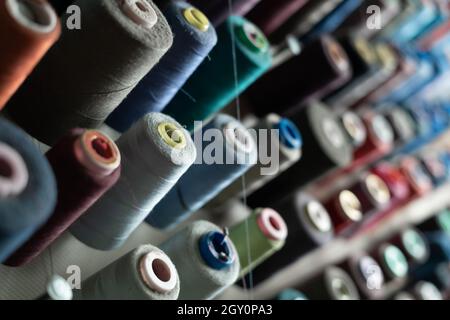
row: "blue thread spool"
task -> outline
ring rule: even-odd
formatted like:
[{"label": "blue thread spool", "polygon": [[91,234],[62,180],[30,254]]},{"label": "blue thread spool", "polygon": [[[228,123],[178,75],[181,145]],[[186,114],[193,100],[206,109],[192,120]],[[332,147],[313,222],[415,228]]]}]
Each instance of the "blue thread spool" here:
[{"label": "blue thread spool", "polygon": [[439,18],[439,10],[436,4],[430,1],[416,0],[410,0],[410,2],[413,7],[411,14],[403,23],[399,25],[393,33],[388,36],[390,40],[398,45],[403,45],[408,43],[412,41],[421,35],[430,26]]},{"label": "blue thread spool", "polygon": [[308,33],[301,38],[302,41],[309,41],[323,34],[327,33],[331,33],[339,27],[349,15],[359,7],[363,2],[362,0],[344,0],[340,5],[336,7],[333,11],[322,20]]},{"label": "blue thread spool", "polygon": [[216,270],[221,270],[230,267],[234,262],[236,258],[235,253],[231,246],[229,242],[228,235],[226,234],[215,231],[206,234],[202,236],[199,242],[199,248],[200,254],[204,260],[207,265]]},{"label": "blue thread spool", "polygon": [[297,290],[293,289],[286,289],[277,295],[276,300],[308,300],[306,296],[302,293]]},{"label": "blue thread spool", "polygon": [[[174,187],[150,213],[146,220],[151,225],[161,229],[169,228],[188,218],[190,214],[199,209],[242,175],[256,163],[257,157],[257,149],[254,139],[243,125],[231,116],[219,114],[205,127],[194,134],[194,138],[197,150],[197,159],[193,166],[184,174]],[[210,145],[205,143],[201,140],[208,140],[207,136],[211,132],[215,133],[212,139],[219,139],[221,150],[214,151],[223,155],[222,159],[203,159]]]},{"label": "blue thread spool", "polygon": [[409,106],[404,108],[412,117],[416,125],[416,138],[412,141],[395,152],[399,153],[403,153],[405,154],[414,152],[430,139],[429,138],[433,133],[432,120],[430,114],[426,112],[422,106]]},{"label": "blue thread spool", "polygon": [[300,132],[296,126],[293,122],[286,118],[282,118],[275,126],[274,128],[279,130],[279,136],[281,143],[285,146],[290,149],[297,149],[301,147],[303,142]]},{"label": "blue thread spool", "polygon": [[56,201],[56,182],[50,166],[45,158],[28,137],[20,129],[4,119],[0,118],[0,262],[4,261],[19,247],[48,219],[54,208]]},{"label": "blue thread spool", "polygon": [[437,64],[433,58],[429,55],[425,54],[418,54],[415,58],[417,65],[417,71],[413,76],[403,83],[395,90],[389,95],[382,100],[386,102],[386,100],[399,102],[403,101],[409,98],[418,92],[433,81],[439,74],[439,70]]},{"label": "blue thread spool", "polygon": [[[232,16],[217,29],[219,44],[210,52],[210,58],[205,60],[174,98],[163,111],[177,120],[189,130],[194,129],[194,121],[203,121],[222,109],[256,80],[271,66],[272,58],[269,48],[269,43],[263,33],[252,23],[241,17]],[[234,60],[230,53],[236,48],[236,66],[234,66]],[[236,88],[235,67],[237,71],[238,83]]]},{"label": "blue thread spool", "polygon": [[203,61],[217,42],[217,36],[215,30],[204,14],[187,3],[178,1],[172,1],[162,10],[174,34],[174,41],[172,47],[163,57],[156,67],[149,72],[121,104],[109,117],[106,122],[111,127],[120,132],[128,130],[132,124],[149,112],[160,112],[171,100]]}]

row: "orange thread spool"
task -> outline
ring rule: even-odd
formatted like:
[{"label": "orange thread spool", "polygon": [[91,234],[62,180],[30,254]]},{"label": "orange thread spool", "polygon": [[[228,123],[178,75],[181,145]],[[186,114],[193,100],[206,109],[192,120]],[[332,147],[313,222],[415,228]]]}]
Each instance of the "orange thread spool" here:
[{"label": "orange thread spool", "polygon": [[56,42],[61,32],[61,27],[59,19],[49,3],[44,0],[0,0],[0,110],[4,107],[7,102],[24,81],[52,45]]}]

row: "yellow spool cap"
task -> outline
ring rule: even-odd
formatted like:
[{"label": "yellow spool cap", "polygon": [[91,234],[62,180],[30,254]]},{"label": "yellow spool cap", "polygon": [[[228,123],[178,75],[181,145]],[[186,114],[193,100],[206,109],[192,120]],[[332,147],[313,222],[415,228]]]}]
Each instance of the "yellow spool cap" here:
[{"label": "yellow spool cap", "polygon": [[158,131],[162,139],[169,145],[174,148],[183,149],[186,145],[186,139],[184,134],[181,129],[176,126],[175,124],[166,122],[165,122],[158,124]]},{"label": "yellow spool cap", "polygon": [[207,31],[210,25],[210,23],[208,19],[205,14],[199,10],[195,8],[191,7],[184,10],[183,15],[187,22],[199,30],[203,32]]}]

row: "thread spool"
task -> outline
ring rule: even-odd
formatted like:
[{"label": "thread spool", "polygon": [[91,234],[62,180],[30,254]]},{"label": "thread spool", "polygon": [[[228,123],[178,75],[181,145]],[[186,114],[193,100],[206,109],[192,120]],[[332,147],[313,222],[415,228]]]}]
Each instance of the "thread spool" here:
[{"label": "thread spool", "polygon": [[362,145],[366,141],[367,135],[367,131],[365,126],[360,116],[352,111],[345,111],[340,117],[340,121],[346,135],[352,145],[356,148]]},{"label": "thread spool", "polygon": [[367,28],[367,22],[372,13],[368,11],[367,3],[363,3],[359,8],[349,15],[335,32],[354,32],[358,35],[368,39],[375,36],[398,15],[402,7],[401,0],[376,0],[370,2],[370,5],[376,5],[380,9],[381,19],[379,20],[380,24],[375,28]]},{"label": "thread spool", "polygon": [[[256,144],[250,132],[239,122],[231,116],[219,114],[206,126],[194,133],[193,138],[195,142],[198,156],[195,163],[183,176],[163,199],[149,213],[146,222],[155,227],[165,229],[173,227],[188,218],[191,214],[199,209],[247,171],[252,166],[257,162],[258,157]],[[203,142],[214,139],[213,143],[209,144]],[[212,146],[215,151],[214,155],[211,151]],[[199,186],[199,179],[203,181]]]},{"label": "thread spool", "polygon": [[429,282],[433,284],[440,290],[444,297],[448,295],[448,289],[450,286],[450,267],[448,262],[435,263],[433,262],[420,267],[417,273],[413,275],[418,279]]},{"label": "thread spool", "polygon": [[392,105],[388,105],[386,108],[385,116],[393,128],[395,144],[399,145],[403,145],[409,142],[415,138],[416,134],[415,122],[410,113],[409,113],[403,108],[399,106]]},{"label": "thread spool", "polygon": [[333,266],[327,268],[319,275],[313,278],[303,285],[302,284],[301,288],[311,300],[359,300],[360,296],[356,286],[349,274],[340,268]]},{"label": "thread spool", "polygon": [[413,6],[411,14],[405,19],[407,21],[401,21],[396,27],[395,32],[386,34],[384,35],[400,46],[413,41],[418,38],[430,27],[431,27],[438,18],[440,9],[436,3],[428,0],[413,0],[408,3]]},{"label": "thread spool", "polygon": [[[263,157],[272,157],[272,162],[269,164],[264,164],[260,160],[245,173],[245,193],[247,196],[273,179],[282,172],[286,170],[295,163],[300,160],[302,153],[302,137],[297,127],[293,122],[286,118],[282,118],[275,114],[270,114],[261,120],[252,128],[255,132],[257,141],[259,158],[263,161]],[[219,206],[231,198],[242,195],[243,191],[242,186],[242,181],[239,179],[234,182],[211,201],[210,207],[215,207]],[[278,160],[278,164],[274,163]],[[271,130],[278,130],[276,132]]]},{"label": "thread spool", "polygon": [[367,163],[388,153],[392,150],[394,143],[394,131],[384,115],[380,113],[369,112],[368,112],[363,115],[363,121],[366,127],[367,133],[366,142],[354,151],[353,160],[354,158],[353,165]]},{"label": "thread spool", "polygon": [[[51,146],[69,130],[75,127],[90,128],[98,128],[111,113],[153,67],[172,45],[172,34],[165,18],[151,1],[141,0],[114,1],[104,0],[98,1],[80,0],[75,3],[83,13],[83,25],[81,29],[74,31],[65,28],[60,40],[48,53],[7,106],[11,118],[27,131],[30,135]],[[62,17],[63,22],[69,15]]]},{"label": "thread spool", "polygon": [[293,289],[288,289],[284,290],[277,295],[275,299],[278,300],[286,301],[299,300],[308,300],[308,299],[304,294],[297,290]]},{"label": "thread spool", "polygon": [[412,289],[412,293],[417,300],[443,300],[443,296],[439,290],[433,283],[425,281],[421,281],[414,285]]},{"label": "thread spool", "polygon": [[383,97],[383,102],[384,100],[401,102],[410,98],[423,89],[435,79],[439,72],[439,68],[437,64],[437,60],[430,55],[424,53],[418,54],[410,55],[411,60],[414,62],[416,70],[414,74],[410,78],[406,78],[404,82],[400,83],[398,86],[391,88],[391,92],[385,97]]},{"label": "thread spool", "polygon": [[391,47],[392,51],[396,56],[398,63],[395,71],[382,84],[365,97],[364,102],[374,102],[380,101],[392,92],[393,88],[395,88],[403,83],[408,79],[414,75],[417,69],[417,64],[411,57],[407,56],[401,54],[398,49]]},{"label": "thread spool", "polygon": [[411,156],[406,156],[400,160],[400,170],[407,180],[410,190],[410,198],[411,200],[422,196],[428,192],[433,188],[432,180],[425,171],[418,160],[418,159]]},{"label": "thread spool", "polygon": [[432,180],[434,186],[439,186],[446,182],[449,175],[448,169],[445,162],[445,155],[440,155],[436,153],[428,153],[422,155],[418,158],[422,165],[425,171]]},{"label": "thread spool", "polygon": [[117,143],[122,159],[121,175],[117,183],[84,214],[70,229],[71,233],[81,241],[95,249],[104,250],[110,250],[121,246],[155,206],[169,191],[192,164],[196,156],[195,147],[188,133],[176,122],[168,116],[157,113],[150,113],[144,117],[118,139]]},{"label": "thread spool", "polygon": [[[250,89],[247,94],[250,103],[252,104],[254,113],[259,116],[263,116],[271,112],[276,112],[282,114],[292,108],[296,109],[301,107],[315,99],[320,99],[346,82],[350,77],[352,72],[348,57],[343,49],[340,45],[334,38],[328,36],[324,36],[304,46],[300,54],[292,58],[283,64],[261,77]],[[299,70],[293,74],[292,70]],[[308,77],[303,76],[308,73]]]},{"label": "thread spool", "polygon": [[53,275],[47,285],[47,294],[45,298],[46,300],[63,301],[68,301],[73,299],[73,292],[71,287],[69,283],[65,279],[58,275]]},{"label": "thread spool", "polygon": [[315,102],[299,112],[289,117],[302,131],[302,136],[303,144],[302,149],[303,155],[301,160],[297,162],[261,188],[254,192],[248,197],[247,201],[250,207],[273,207],[274,203],[286,197],[294,191],[333,169],[346,166],[351,162],[353,148],[350,142],[346,139],[345,134],[336,117],[330,113],[325,105]]},{"label": "thread spool", "polygon": [[126,131],[135,122],[149,112],[160,112],[173,98],[206,57],[217,42],[217,34],[208,19],[201,11],[184,2],[170,1],[162,11],[175,35],[172,46],[159,62],[139,83],[121,104],[109,117],[106,122],[112,128],[121,132]]},{"label": "thread spool", "polygon": [[445,209],[440,211],[436,214],[436,215],[420,224],[419,226],[420,230],[424,231],[425,232],[429,232],[442,231],[446,233],[450,236],[450,209]]},{"label": "thread spool", "polygon": [[389,190],[390,198],[390,204],[382,211],[385,213],[391,212],[407,201],[410,195],[408,181],[405,177],[397,167],[392,165],[387,162],[380,162],[369,171],[383,180]]},{"label": "thread spool", "polygon": [[[259,209],[254,211],[248,219],[230,228],[230,239],[235,245],[241,266],[240,277],[245,275],[259,265],[276,252],[282,248],[288,234],[288,228],[284,220],[279,213],[269,208]],[[250,240],[247,242],[247,236],[250,236]]]},{"label": "thread spool", "polygon": [[393,300],[416,300],[413,295],[407,292],[403,291],[401,292],[400,292],[393,297]]},{"label": "thread spool", "polygon": [[397,246],[404,254],[407,259],[410,266],[415,267],[426,262],[429,257],[430,253],[430,249],[427,241],[424,235],[416,229],[412,228],[404,230],[399,234],[392,238],[390,242]]},{"label": "thread spool", "polygon": [[383,87],[384,83],[389,81],[395,77],[397,71],[399,70],[400,58],[392,46],[386,43],[374,43],[373,46],[374,54],[376,55],[379,62],[379,71],[365,81],[357,91],[353,92],[354,96],[352,98],[353,103],[348,107],[355,108],[368,101],[370,96],[377,90],[382,87]]},{"label": "thread spool", "polygon": [[397,279],[405,278],[407,276],[409,269],[408,260],[400,249],[394,245],[390,244],[383,244],[374,251],[373,255],[381,267],[385,276],[387,281],[391,281]]},{"label": "thread spool", "polygon": [[2,60],[0,82],[0,110],[4,107],[7,102],[20,86],[49,49],[56,41],[59,37],[61,31],[61,27],[56,15],[52,8],[46,1],[25,0],[5,0],[0,5],[0,19],[1,23],[0,34],[0,39],[3,44],[0,50],[0,62]]},{"label": "thread spool", "polygon": [[334,9],[316,24],[315,23],[314,27],[301,37],[302,41],[309,41],[323,34],[329,33],[333,33],[353,11],[357,9],[363,2],[363,0],[346,0],[340,2]]},{"label": "thread spool", "polygon": [[180,279],[172,260],[161,250],[151,245],[141,245],[120,258],[96,273],[83,282],[81,286],[81,290],[74,290],[74,300],[177,300],[180,290]]},{"label": "thread spool", "polygon": [[261,0],[234,0],[229,3],[227,2],[229,1],[215,0],[206,1],[202,0],[191,0],[190,3],[191,3],[203,11],[210,19],[214,26],[218,26],[225,22],[225,20],[229,17],[230,13],[237,16],[244,16],[256,6]]},{"label": "thread spool", "polygon": [[264,0],[257,4],[255,8],[247,15],[247,18],[254,23],[259,26],[266,35],[269,36],[287,21],[309,1],[307,0],[280,1],[274,0]]},{"label": "thread spool", "polygon": [[326,209],[316,199],[309,195],[304,193],[297,193],[273,206],[281,215],[285,221],[288,229],[288,235],[285,241],[285,245],[264,262],[254,269],[251,276],[246,277],[246,281],[248,285],[257,285],[305,254],[327,243],[333,239],[334,234],[334,230],[330,216]]},{"label": "thread spool", "polygon": [[351,79],[342,86],[331,92],[328,96],[324,98],[329,105],[340,108],[350,106],[367,93],[370,91],[367,88],[371,87],[367,83],[371,83],[374,76],[378,76],[377,72],[379,69],[379,62],[375,52],[369,41],[364,38],[356,36],[353,34],[346,34],[348,35],[338,37],[338,41],[345,51],[348,56],[352,71]]},{"label": "thread spool", "polygon": [[199,220],[187,226],[161,245],[160,247],[169,255],[179,271],[181,291],[180,290],[179,300],[189,300],[212,299],[225,289],[233,284],[237,279],[239,274],[240,266],[235,247],[226,234],[225,234],[216,226],[208,222]]},{"label": "thread spool", "polygon": [[353,279],[359,290],[361,297],[365,299],[376,299],[382,296],[385,282],[385,277],[382,268],[374,258],[364,253],[357,253],[352,257],[343,263],[342,263],[341,267],[352,276]]},{"label": "thread spool", "polygon": [[52,243],[109,189],[116,183],[120,175],[120,154],[118,148],[112,140],[103,134],[95,130],[73,129],[70,133],[55,145],[46,155],[56,177],[58,191],[57,204],[49,220],[20,248],[5,262],[10,266],[20,266],[28,263],[38,256]]},{"label": "thread spool", "polygon": [[55,206],[57,189],[54,176],[48,163],[36,147],[21,130],[6,120],[0,117],[0,197],[1,201],[0,210],[0,262],[2,262],[28,239],[49,217]]},{"label": "thread spool", "polygon": [[381,210],[387,207],[391,200],[391,194],[389,188],[382,178],[375,174],[371,173],[366,173],[353,185],[348,189],[353,192],[359,200],[361,204],[361,210],[364,215],[368,215],[376,211]]},{"label": "thread spool", "polygon": [[286,34],[291,34],[297,37],[300,37],[308,32],[326,16],[334,10],[337,6],[343,2],[343,0],[316,0],[314,1],[309,1],[298,11],[293,15],[271,35],[271,40],[275,43],[281,42],[285,38]]},{"label": "thread spool", "polygon": [[[164,112],[174,117],[189,130],[194,129],[194,121],[203,121],[210,117],[228,104],[270,68],[272,59],[269,47],[269,43],[263,33],[254,25],[243,18],[237,16],[233,16],[217,29],[218,39],[218,44],[211,52],[209,58],[203,62],[165,109]],[[229,58],[234,47],[236,51],[236,67],[233,63],[234,59]],[[239,75],[238,86],[236,87],[234,71],[236,69]],[[204,86],[206,82],[211,84],[206,92]]]},{"label": "thread spool", "polygon": [[406,21],[413,15],[416,8],[415,7],[417,3],[416,4],[414,0],[413,1],[409,1],[403,2],[402,0],[402,9],[397,17],[382,30],[378,33],[377,38],[379,40],[386,40],[391,39],[395,32],[397,28],[400,28],[402,24]]},{"label": "thread spool", "polygon": [[363,219],[363,215],[361,202],[356,195],[352,192],[348,190],[341,190],[328,198],[324,203],[325,207],[329,213],[335,230],[337,234],[338,234],[350,226],[357,223]]}]

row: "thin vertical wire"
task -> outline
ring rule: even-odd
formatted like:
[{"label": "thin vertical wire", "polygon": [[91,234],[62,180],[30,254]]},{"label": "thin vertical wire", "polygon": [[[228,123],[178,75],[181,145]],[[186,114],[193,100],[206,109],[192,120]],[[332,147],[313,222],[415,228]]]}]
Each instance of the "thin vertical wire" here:
[{"label": "thin vertical wire", "polygon": [[[241,121],[240,94],[239,93],[239,82],[237,66],[237,60],[235,38],[235,33],[234,28],[230,28],[230,32],[232,52],[233,66],[234,82],[236,93],[236,117],[238,121]],[[247,218],[245,224],[246,239],[247,253],[248,251],[247,259],[248,259],[247,263],[250,265],[252,261],[250,240],[251,242],[249,223]],[[244,290],[248,290],[249,298],[251,300],[253,300],[253,277],[251,269],[248,275],[248,286],[244,278],[243,281]],[[247,206],[246,182],[244,173],[241,178],[242,184],[242,192],[244,205]],[[233,16],[232,4],[232,0],[228,0],[229,14]]]}]

